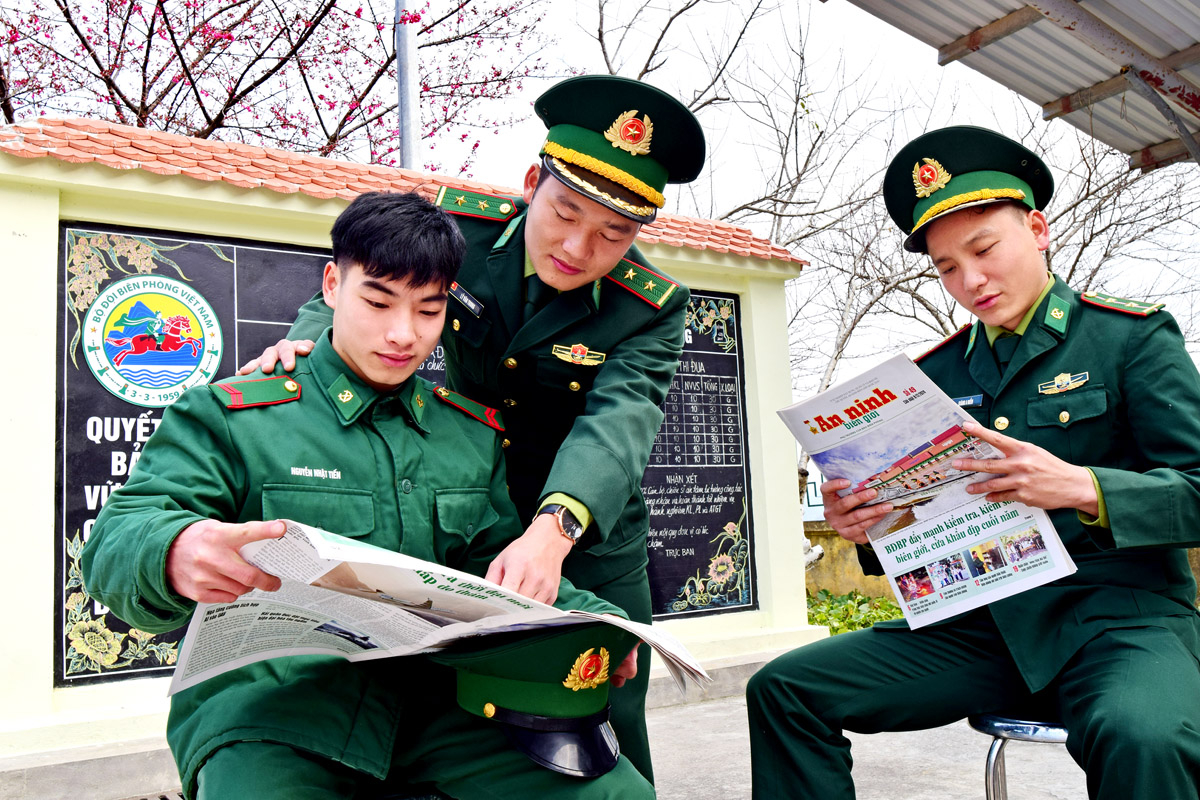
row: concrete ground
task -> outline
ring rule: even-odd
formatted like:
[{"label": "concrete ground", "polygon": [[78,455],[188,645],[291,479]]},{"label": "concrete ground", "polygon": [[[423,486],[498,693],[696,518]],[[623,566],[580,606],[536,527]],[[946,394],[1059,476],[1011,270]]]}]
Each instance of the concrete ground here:
[{"label": "concrete ground", "polygon": [[[703,693],[689,687],[686,703],[663,673],[651,678],[648,720],[660,800],[691,800],[718,795],[722,800],[743,800],[750,797],[750,764],[744,684],[762,661],[708,666],[715,682]],[[926,732],[865,735],[852,734],[858,800],[943,800],[947,798],[984,798],[984,763],[991,739],[961,722]],[[127,754],[61,764],[32,765],[0,771],[0,800],[130,799],[179,800],[174,766],[161,741]],[[1085,777],[1060,745],[1009,742],[1006,753],[1009,794],[1015,800],[1086,800]]]},{"label": "concrete ground", "polygon": [[[659,800],[693,800],[698,797],[720,796],[721,800],[743,800],[750,797],[750,763],[745,700],[741,695],[649,710],[648,718]],[[947,798],[984,798],[984,765],[991,738],[969,728],[965,721],[925,732],[863,735],[851,734],[858,800],[943,800]],[[1087,800],[1084,775],[1061,745],[1010,742],[1006,749],[1009,795],[1016,800]]]}]

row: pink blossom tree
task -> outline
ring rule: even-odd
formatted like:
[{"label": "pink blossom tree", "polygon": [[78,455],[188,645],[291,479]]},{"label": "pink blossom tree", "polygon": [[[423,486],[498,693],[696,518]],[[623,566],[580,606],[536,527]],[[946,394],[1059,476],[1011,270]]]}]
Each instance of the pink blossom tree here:
[{"label": "pink blossom tree", "polygon": [[[395,24],[414,25],[419,56],[421,157],[425,167],[464,171],[469,167],[482,130],[514,121],[498,102],[521,90],[523,80],[543,74],[547,63],[537,55],[544,41],[538,30],[544,0],[423,0],[396,20],[394,0],[72,0],[0,0],[0,117],[4,123],[27,121],[43,114],[91,116],[140,127],[388,165],[398,158],[395,70]],[[452,139],[465,154],[457,164],[436,164],[427,145]]]}]

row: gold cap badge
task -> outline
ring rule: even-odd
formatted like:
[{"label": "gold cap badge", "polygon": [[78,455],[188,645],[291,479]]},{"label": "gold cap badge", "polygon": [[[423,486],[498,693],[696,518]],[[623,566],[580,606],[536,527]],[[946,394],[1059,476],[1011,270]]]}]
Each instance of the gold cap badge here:
[{"label": "gold cap badge", "polygon": [[605,138],[612,143],[613,147],[619,148],[633,155],[649,155],[650,147],[653,131],[653,126],[648,115],[643,115],[642,119],[637,119],[637,110],[633,109],[620,115],[604,133]]},{"label": "gold cap badge", "polygon": [[609,652],[601,646],[599,654],[594,653],[595,648],[591,648],[580,655],[576,660],[567,677],[563,682],[563,686],[574,691],[595,688],[608,681]]},{"label": "gold cap badge", "polygon": [[926,198],[946,186],[952,176],[939,162],[931,158],[923,158],[924,163],[915,163],[913,171],[913,180],[918,198]]}]

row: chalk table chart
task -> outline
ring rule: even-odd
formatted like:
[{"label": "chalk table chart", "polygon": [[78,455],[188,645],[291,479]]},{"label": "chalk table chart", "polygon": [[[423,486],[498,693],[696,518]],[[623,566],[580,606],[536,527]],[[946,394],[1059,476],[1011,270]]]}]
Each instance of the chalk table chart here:
[{"label": "chalk table chart", "polygon": [[677,374],[662,405],[665,418],[653,446],[642,486],[650,514],[649,549],[651,593],[655,619],[755,608],[749,485],[745,440],[746,422],[743,361],[740,347],[739,300],[736,295],[714,292],[694,292],[687,310],[684,349]]}]

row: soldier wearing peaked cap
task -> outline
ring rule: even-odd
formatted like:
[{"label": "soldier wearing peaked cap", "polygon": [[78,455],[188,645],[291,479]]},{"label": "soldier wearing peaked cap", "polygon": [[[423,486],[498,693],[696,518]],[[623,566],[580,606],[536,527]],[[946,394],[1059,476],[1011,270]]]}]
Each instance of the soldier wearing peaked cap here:
[{"label": "soldier wearing peaked cap", "polygon": [[[436,345],[465,242],[448,216],[415,195],[361,195],[339,217],[333,228],[333,260],[324,268],[323,295],[335,309],[333,324],[290,374],[256,375],[191,389],[169,408],[129,481],[108,499],[81,556],[87,591],[125,621],[145,631],[167,631],[185,625],[198,602],[231,602],[252,588],[273,591],[280,582],[241,560],[237,549],[248,542],[283,535],[281,516],[481,576],[523,527],[507,491],[501,438],[504,422],[495,411],[413,374]],[[650,798],[654,789],[605,739],[607,686],[631,675],[633,640],[602,625],[540,635],[530,664],[481,654],[467,666],[487,676],[468,680],[422,656],[351,663],[332,656],[295,656],[257,662],[212,678],[173,695],[166,733],[189,800],[406,797],[428,785],[453,798]],[[619,614],[614,606],[561,580],[558,606]],[[546,754],[544,735],[525,736],[525,753],[509,744],[512,724],[558,728],[561,753]],[[466,696],[506,710],[493,720]],[[561,691],[546,682],[553,673]]]},{"label": "soldier wearing peaked cap", "polygon": [[[1069,732],[1067,750],[1086,772],[1090,798],[1196,798],[1200,767],[1200,617],[1192,603],[1197,593],[1184,548],[1200,545],[1200,380],[1176,324],[1162,306],[1073,290],[1045,268],[1050,228],[1043,211],[1053,192],[1053,176],[1038,156],[1017,142],[985,129],[959,126],[926,133],[903,148],[886,171],[883,197],[910,250],[929,254],[947,292],[977,320],[917,360],[921,368],[976,419],[965,430],[995,445],[1005,457],[991,461],[960,460],[955,466],[981,473],[971,491],[995,501],[1013,500],[1045,509],[1076,564],[1077,573],[914,632],[902,620],[810,645],[768,664],[748,686],[755,797],[853,798],[847,730],[870,732],[936,727],[972,714],[995,712],[1062,720]],[[863,532],[891,507],[886,503],[865,507],[874,491],[837,496],[845,480],[823,485],[826,519],[845,538],[858,544],[860,561],[867,574],[883,574]]]},{"label": "soldier wearing peaked cap", "polygon": [[[556,84],[535,101],[535,111],[548,128],[538,159],[526,172],[521,197],[492,196],[443,186],[437,204],[453,214],[468,242],[468,255],[451,295],[443,336],[449,387],[501,409],[506,421],[505,450],[511,494],[528,529],[492,566],[488,577],[541,599],[551,599],[560,572],[647,623],[651,617],[646,544],[648,512],[639,487],[663,415],[660,410],[682,350],[687,288],[653,265],[633,245],[641,225],[654,221],[668,184],[692,181],[703,167],[706,143],[697,120],[678,100],[645,83],[612,76],[580,76]],[[614,697],[613,722],[623,751],[647,777],[652,774],[643,714],[649,652],[645,651],[638,680]],[[315,339],[329,322],[329,310],[316,298],[302,308],[288,338]],[[270,369],[278,353],[288,355],[293,345],[283,341],[257,362]]]}]

